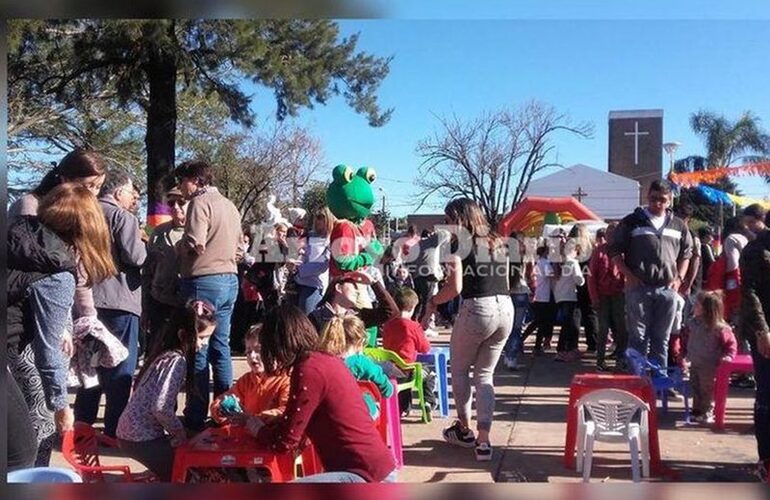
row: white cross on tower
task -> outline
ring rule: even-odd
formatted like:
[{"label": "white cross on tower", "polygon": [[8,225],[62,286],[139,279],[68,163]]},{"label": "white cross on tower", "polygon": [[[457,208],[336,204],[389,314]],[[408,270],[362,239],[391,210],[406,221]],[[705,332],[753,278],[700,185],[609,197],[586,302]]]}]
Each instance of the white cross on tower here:
[{"label": "white cross on tower", "polygon": [[635,165],[638,165],[638,142],[639,136],[645,135],[649,135],[649,132],[639,132],[638,121],[635,121],[635,125],[634,132],[625,132],[624,135],[627,136],[634,136],[634,155]]}]

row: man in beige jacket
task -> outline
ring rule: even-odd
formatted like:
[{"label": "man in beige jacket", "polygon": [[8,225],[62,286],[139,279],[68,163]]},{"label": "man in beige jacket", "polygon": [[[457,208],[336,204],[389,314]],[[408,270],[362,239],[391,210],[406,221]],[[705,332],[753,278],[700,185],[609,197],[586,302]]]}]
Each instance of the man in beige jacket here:
[{"label": "man in beige jacket", "polygon": [[184,413],[187,427],[193,430],[203,430],[209,404],[209,363],[212,367],[214,398],[230,389],[233,377],[229,342],[231,318],[238,291],[237,267],[236,263],[241,235],[241,218],[238,209],[212,185],[212,168],[204,161],[189,161],[181,164],[175,171],[181,193],[189,202],[184,232],[178,245],[180,280],[180,292],[183,300],[201,299],[213,304],[217,326],[207,346],[197,353],[195,368],[200,397],[188,394]]}]

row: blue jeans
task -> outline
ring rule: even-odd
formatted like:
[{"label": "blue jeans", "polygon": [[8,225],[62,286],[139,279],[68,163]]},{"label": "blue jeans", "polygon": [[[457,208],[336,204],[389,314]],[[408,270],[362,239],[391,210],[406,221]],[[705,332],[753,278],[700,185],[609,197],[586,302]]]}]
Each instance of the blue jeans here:
[{"label": "blue jeans", "polygon": [[770,459],[770,359],[763,357],[757,350],[755,337],[752,336],[749,340],[754,367],[754,374],[756,385],[754,412],[755,437],[756,437],[759,459],[765,461]]},{"label": "blue jeans", "polygon": [[514,321],[512,331],[504,347],[503,352],[507,359],[512,361],[516,359],[520,353],[523,347],[522,330],[522,326],[529,310],[529,294],[511,294],[514,306]]},{"label": "blue jeans", "polygon": [[68,407],[67,377],[69,368],[69,360],[63,355],[62,346],[63,335],[71,320],[71,309],[74,301],[75,287],[75,277],[72,273],[64,272],[51,275],[34,282],[29,286],[28,301],[33,314],[35,331],[31,343],[35,358],[35,365],[39,373],[48,409],[53,411]]},{"label": "blue jeans", "polygon": [[[300,483],[366,483],[367,481],[362,477],[354,473],[345,471],[341,471],[339,472],[329,472],[317,474],[297,479],[291,482]],[[397,479],[397,470],[393,470],[382,482],[385,483],[394,483]]]},{"label": "blue jeans", "polygon": [[323,290],[318,288],[297,284],[298,296],[298,307],[306,313],[304,314],[309,314],[316,309],[323,296]]},{"label": "blue jeans", "polygon": [[676,298],[677,292],[670,288],[647,285],[640,285],[633,289],[626,291],[626,319],[628,335],[628,346],[638,351],[660,366],[667,367],[668,355],[668,344],[676,313]]},{"label": "blue jeans", "polygon": [[186,405],[184,412],[187,426],[195,430],[203,428],[209,405],[209,364],[211,364],[213,373],[213,389],[214,398],[230,389],[233,379],[231,355],[229,342],[231,319],[239,288],[237,274],[217,274],[185,279],[180,280],[180,291],[185,300],[200,299],[207,301],[214,307],[217,325],[208,345],[197,353],[195,362],[196,382],[199,394],[198,396],[187,394]]},{"label": "blue jeans", "polygon": [[128,402],[131,390],[133,376],[137,366],[139,327],[140,319],[137,315],[124,311],[109,309],[97,309],[97,317],[104,325],[128,350],[128,358],[115,367],[111,368],[97,368],[100,385],[90,389],[78,389],[74,406],[75,419],[92,425],[96,420],[102,393],[105,395],[104,434],[114,438],[118,421]]}]

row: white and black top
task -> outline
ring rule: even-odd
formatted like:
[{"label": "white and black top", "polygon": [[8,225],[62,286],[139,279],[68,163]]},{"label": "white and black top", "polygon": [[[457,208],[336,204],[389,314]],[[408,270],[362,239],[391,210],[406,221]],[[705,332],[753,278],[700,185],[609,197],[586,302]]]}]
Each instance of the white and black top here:
[{"label": "white and black top", "polygon": [[656,229],[646,210],[642,208],[638,208],[622,220],[609,243],[608,252],[611,258],[622,253],[626,265],[643,284],[654,286],[666,286],[678,276],[678,262],[693,257],[693,241],[689,230],[684,221],[667,211],[663,225]]}]

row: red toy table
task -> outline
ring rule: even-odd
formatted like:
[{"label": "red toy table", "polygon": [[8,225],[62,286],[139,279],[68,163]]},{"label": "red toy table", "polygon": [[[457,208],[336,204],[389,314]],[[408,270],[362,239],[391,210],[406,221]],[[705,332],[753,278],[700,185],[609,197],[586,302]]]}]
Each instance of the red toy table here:
[{"label": "red toy table", "polygon": [[176,449],[172,477],[172,482],[185,482],[188,469],[202,467],[223,468],[221,467],[246,468],[262,467],[270,471],[272,482],[286,482],[294,479],[294,472],[295,456],[288,454],[276,454],[261,447],[256,441],[243,427],[235,426],[215,428],[207,429],[188,442]]},{"label": "red toy table", "polygon": [[577,409],[574,404],[584,395],[590,392],[601,389],[619,389],[627,391],[637,396],[649,405],[649,443],[651,471],[655,474],[662,474],[665,470],[662,466],[659,447],[656,410],[656,399],[654,391],[649,381],[642,377],[631,375],[597,374],[575,374],[570,387],[570,395],[567,413],[567,428],[564,455],[564,465],[568,468],[575,468],[575,454],[577,434]]}]

